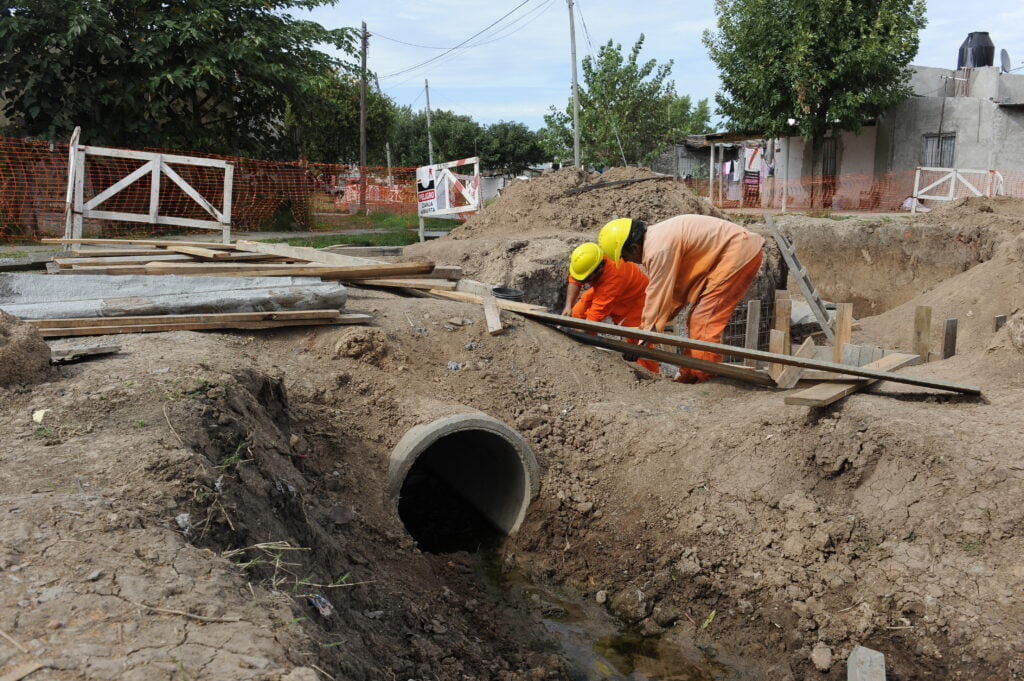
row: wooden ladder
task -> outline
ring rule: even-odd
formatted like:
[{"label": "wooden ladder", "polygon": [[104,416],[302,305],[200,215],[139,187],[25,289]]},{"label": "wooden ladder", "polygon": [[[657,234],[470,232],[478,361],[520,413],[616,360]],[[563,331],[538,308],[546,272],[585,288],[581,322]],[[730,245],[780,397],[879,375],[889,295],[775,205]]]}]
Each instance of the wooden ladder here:
[{"label": "wooden ladder", "polygon": [[807,270],[799,260],[794,246],[775,224],[772,216],[766,216],[766,223],[799,287],[811,310],[827,337],[829,342],[835,343],[835,335],[831,320],[818,291],[809,278]]}]

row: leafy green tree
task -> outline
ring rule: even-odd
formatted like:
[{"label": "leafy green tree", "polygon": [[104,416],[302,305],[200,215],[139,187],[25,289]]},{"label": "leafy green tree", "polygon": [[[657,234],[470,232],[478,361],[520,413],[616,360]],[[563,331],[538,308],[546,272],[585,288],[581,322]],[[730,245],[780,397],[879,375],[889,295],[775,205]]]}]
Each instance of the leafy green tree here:
[{"label": "leafy green tree", "polygon": [[[470,157],[478,155],[483,131],[482,127],[469,116],[456,114],[447,110],[436,110],[431,113],[431,127],[434,161],[436,163]],[[393,137],[392,152],[393,164],[397,166],[422,166],[428,164],[427,126],[425,110],[414,111],[408,106],[397,109]]]},{"label": "leafy green tree", "polygon": [[3,112],[19,134],[52,138],[67,138],[75,125],[82,125],[84,139],[92,144],[182,148],[213,152],[276,155],[288,152],[283,122],[288,101],[301,109],[311,80],[348,65],[320,51],[318,45],[331,45],[353,55],[355,32],[351,29],[329,30],[314,22],[295,19],[286,10],[315,8],[333,0],[17,0],[0,5],[0,100],[5,100]]},{"label": "leafy green tree", "polygon": [[531,165],[542,163],[547,160],[547,155],[541,145],[537,134],[521,123],[501,121],[484,128],[480,147],[481,162],[485,168],[502,171],[507,174],[518,175]]},{"label": "leafy green tree", "polygon": [[[331,72],[308,83],[303,92],[300,106],[290,106],[286,121],[293,132],[302,155],[310,161],[330,163],[348,163],[355,164],[359,163],[360,85],[357,73]],[[367,88],[367,164],[372,165],[384,165],[386,158],[385,145],[390,139],[396,116],[396,106],[387,96]]]},{"label": "leafy green tree", "polygon": [[815,172],[819,172],[823,138],[830,132],[844,130],[859,131],[864,121],[872,119],[909,96],[910,63],[919,48],[918,33],[925,25],[925,0],[716,0],[717,31],[705,31],[704,42],[721,75],[722,91],[715,95],[719,113],[729,118],[733,128],[768,137],[791,135],[790,119],[794,119],[797,133],[812,142],[812,155]]},{"label": "leafy green tree", "polygon": [[[581,153],[585,164],[599,166],[646,163],[653,159],[677,138],[706,129],[709,117],[707,102],[703,99],[694,109],[689,97],[677,97],[674,84],[669,79],[673,63],[658,64],[656,60],[640,61],[640,54],[645,38],[642,33],[627,56],[623,54],[621,45],[610,41],[601,47],[596,59],[588,56],[582,60],[583,79],[579,89]],[[560,158],[570,158],[572,146],[572,98],[563,111],[552,107],[545,117],[546,128],[541,131],[542,142],[549,153]]]}]

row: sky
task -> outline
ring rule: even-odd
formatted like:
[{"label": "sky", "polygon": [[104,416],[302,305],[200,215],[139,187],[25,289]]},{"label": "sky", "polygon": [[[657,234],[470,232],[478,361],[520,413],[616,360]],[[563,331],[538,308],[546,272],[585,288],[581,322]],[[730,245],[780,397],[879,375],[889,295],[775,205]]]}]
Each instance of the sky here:
[{"label": "sky", "polygon": [[[295,14],[333,28],[358,25],[364,20],[371,35],[367,67],[378,74],[381,89],[399,104],[425,107],[424,79],[429,79],[431,107],[469,115],[485,125],[503,120],[521,121],[534,129],[544,126],[543,116],[552,104],[563,108],[570,94],[571,70],[567,0],[434,0],[415,3],[392,0],[340,0],[337,4]],[[674,62],[672,74],[677,93],[712,100],[719,85],[717,71],[700,39],[703,31],[715,25],[714,0],[576,0],[577,61],[611,39],[628,51],[642,32],[647,37],[640,58]],[[996,65],[1002,48],[1009,52],[1014,68],[1024,66],[1024,2],[985,0],[967,10],[961,0],[929,0],[916,64],[954,69],[958,49],[969,31],[989,31],[996,48]],[[465,42],[467,47],[446,52],[451,47]],[[475,38],[469,39],[495,22],[499,22]]]}]

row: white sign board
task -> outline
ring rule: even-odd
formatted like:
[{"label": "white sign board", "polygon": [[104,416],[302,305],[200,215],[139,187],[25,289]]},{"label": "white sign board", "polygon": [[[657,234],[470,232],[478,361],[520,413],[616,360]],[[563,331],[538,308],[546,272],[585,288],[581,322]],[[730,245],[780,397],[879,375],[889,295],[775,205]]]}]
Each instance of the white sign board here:
[{"label": "white sign board", "polygon": [[[479,157],[473,157],[455,161],[421,167],[416,170],[418,213],[421,217],[448,215],[479,211],[480,198]],[[473,175],[457,175],[452,172],[453,167],[473,165]]]}]

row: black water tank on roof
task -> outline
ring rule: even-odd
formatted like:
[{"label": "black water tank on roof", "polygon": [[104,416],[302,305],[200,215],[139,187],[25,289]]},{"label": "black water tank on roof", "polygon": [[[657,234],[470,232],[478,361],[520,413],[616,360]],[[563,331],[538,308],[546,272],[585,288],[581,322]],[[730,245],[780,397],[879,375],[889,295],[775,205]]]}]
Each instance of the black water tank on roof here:
[{"label": "black water tank on roof", "polygon": [[995,47],[987,32],[971,32],[959,48],[957,69],[993,66],[994,61]]}]

